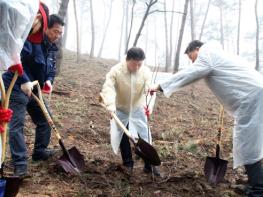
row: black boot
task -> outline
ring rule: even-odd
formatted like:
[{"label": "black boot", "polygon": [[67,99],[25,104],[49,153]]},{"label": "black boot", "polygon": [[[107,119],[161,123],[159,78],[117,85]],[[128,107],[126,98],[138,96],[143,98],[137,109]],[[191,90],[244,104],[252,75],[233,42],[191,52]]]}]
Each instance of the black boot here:
[{"label": "black boot", "polygon": [[43,161],[47,160],[54,155],[54,150],[49,149],[45,149],[45,150],[38,151],[34,151],[33,155],[32,156],[33,161]]},{"label": "black boot", "polygon": [[247,195],[250,197],[263,197],[263,162],[261,161],[260,161],[253,164],[247,165],[245,165],[246,172],[248,176],[248,180]]},{"label": "black boot", "polygon": [[149,164],[145,164],[144,167],[143,171],[146,173],[153,173],[154,175],[155,176],[160,177],[161,175],[159,171],[156,166],[153,166]]}]

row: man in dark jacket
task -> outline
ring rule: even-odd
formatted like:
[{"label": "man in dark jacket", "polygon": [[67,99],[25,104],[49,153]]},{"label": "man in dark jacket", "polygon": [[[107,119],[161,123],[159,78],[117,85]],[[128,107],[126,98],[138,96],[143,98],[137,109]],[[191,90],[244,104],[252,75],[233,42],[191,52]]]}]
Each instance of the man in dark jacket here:
[{"label": "man in dark jacket", "polygon": [[[34,148],[32,157],[33,161],[46,160],[52,155],[52,151],[47,148],[50,141],[51,129],[42,112],[39,106],[31,97],[33,87],[32,82],[38,80],[41,87],[51,92],[56,70],[55,63],[55,56],[58,49],[57,48],[54,42],[62,35],[64,23],[60,17],[56,15],[50,15],[47,28],[41,43],[38,43],[38,38],[28,38],[24,45],[21,55],[21,59],[24,71],[24,74],[17,80],[10,98],[10,107],[13,111],[13,115],[9,127],[10,132],[9,135],[9,140],[12,159],[14,167],[14,175],[22,177],[26,175],[27,171],[27,151],[24,136],[24,123],[26,110],[30,116],[33,122],[36,126],[36,130]],[[13,76],[12,72],[7,71],[3,75],[3,80],[7,89]]]}]

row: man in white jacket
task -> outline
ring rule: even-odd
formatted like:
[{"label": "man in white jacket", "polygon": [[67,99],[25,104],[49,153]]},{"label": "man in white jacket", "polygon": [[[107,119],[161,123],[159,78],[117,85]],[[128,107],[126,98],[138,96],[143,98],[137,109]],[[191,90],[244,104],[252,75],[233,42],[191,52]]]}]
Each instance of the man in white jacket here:
[{"label": "man in white jacket", "polygon": [[160,90],[168,97],[177,90],[199,79],[203,78],[208,86],[218,99],[224,106],[229,113],[234,116],[235,122],[233,137],[233,150],[234,168],[244,165],[248,176],[248,196],[255,197],[263,196],[263,164],[262,160],[263,156],[263,76],[244,61],[237,56],[232,56],[226,53],[218,43],[212,42],[204,44],[197,40],[190,42],[185,52],[192,61],[194,63],[175,74],[169,79],[158,84],[152,87],[151,91],[155,91]]},{"label": "man in white jacket", "polygon": [[[152,74],[149,68],[143,65],[145,57],[144,51],[140,48],[132,47],[127,52],[126,60],[112,67],[110,71],[106,76],[106,80],[103,86],[101,94],[105,104],[110,111],[115,112],[118,117],[129,130],[134,138],[140,137],[147,142],[151,143],[151,135],[150,130],[148,130],[146,114],[149,112],[144,109],[146,105],[146,96],[151,85]],[[114,153],[117,154],[120,146],[120,148],[125,171],[131,176],[134,163],[132,156],[131,149],[128,137],[117,127],[115,121],[111,119],[111,143]],[[144,172],[148,173],[152,171],[156,176],[160,175],[157,169],[149,164],[145,162]],[[151,114],[155,99],[151,99],[152,101],[149,108]]]}]

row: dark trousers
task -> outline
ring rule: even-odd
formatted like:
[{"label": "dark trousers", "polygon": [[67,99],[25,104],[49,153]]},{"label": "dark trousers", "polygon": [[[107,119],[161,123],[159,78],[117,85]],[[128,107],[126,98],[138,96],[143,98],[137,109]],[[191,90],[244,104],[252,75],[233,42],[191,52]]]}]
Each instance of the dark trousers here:
[{"label": "dark trousers", "polygon": [[9,108],[13,110],[13,116],[10,122],[9,127],[9,141],[11,153],[12,161],[15,166],[20,165],[27,165],[27,152],[24,134],[25,115],[27,111],[31,118],[33,122],[36,126],[35,133],[34,154],[41,154],[47,147],[50,141],[51,129],[42,112],[40,108],[36,102],[32,98],[28,98],[22,91],[13,91],[10,98],[10,103]]},{"label": "dark trousers", "polygon": [[[131,167],[133,167],[134,163],[134,162],[132,158],[132,154],[130,142],[128,137],[124,132],[120,145],[120,150],[123,162],[123,165]],[[145,163],[145,168],[150,169],[151,167],[151,165],[147,163]],[[128,124],[126,128],[128,129]]]},{"label": "dark trousers", "polygon": [[248,196],[251,197],[263,197],[263,160],[258,162],[257,162],[253,164],[247,165],[245,165],[246,172],[248,176]]}]

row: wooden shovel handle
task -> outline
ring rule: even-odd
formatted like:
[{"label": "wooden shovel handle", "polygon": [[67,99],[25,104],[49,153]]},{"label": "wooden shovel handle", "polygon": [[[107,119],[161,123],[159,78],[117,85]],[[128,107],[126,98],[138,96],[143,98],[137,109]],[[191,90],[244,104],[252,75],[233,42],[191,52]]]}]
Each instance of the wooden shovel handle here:
[{"label": "wooden shovel handle", "polygon": [[39,81],[35,81],[31,83],[33,83],[33,86],[37,86],[38,94],[39,97],[37,97],[32,91],[32,96],[36,102],[37,102],[41,109],[47,121],[52,129],[55,133],[56,136],[58,140],[61,140],[61,136],[54,123],[44,103],[44,101],[42,95],[40,86],[38,82]]},{"label": "wooden shovel handle", "polygon": [[223,119],[224,121],[224,108],[221,104],[220,106],[219,119],[219,125],[217,137],[217,144],[220,144],[221,142],[221,137],[224,124]]},{"label": "wooden shovel handle", "polygon": [[[9,105],[10,97],[12,91],[15,83],[18,77],[18,73],[17,70],[14,74],[14,75],[7,91],[6,93],[3,81],[2,76],[0,76],[0,81],[1,99],[1,104],[3,109],[8,109]],[[3,162],[4,162],[6,154],[6,146],[7,130],[8,122],[6,122],[3,124],[4,132],[1,133],[2,147],[2,153],[1,166]]]},{"label": "wooden shovel handle", "polygon": [[[134,144],[135,142],[135,140],[134,139],[128,130],[123,124],[117,116],[116,113],[112,112],[110,112],[110,113],[112,117],[116,122],[117,124],[123,131],[133,142]],[[100,93],[100,98],[101,102],[100,100],[100,105],[106,109],[108,112],[108,110],[104,102],[104,99],[102,95]]]}]

